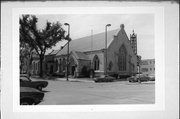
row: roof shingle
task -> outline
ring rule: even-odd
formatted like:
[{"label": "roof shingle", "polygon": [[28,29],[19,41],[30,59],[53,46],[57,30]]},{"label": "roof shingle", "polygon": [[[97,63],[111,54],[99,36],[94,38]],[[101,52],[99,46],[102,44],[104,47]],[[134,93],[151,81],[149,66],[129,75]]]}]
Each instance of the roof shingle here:
[{"label": "roof shingle", "polygon": [[[98,50],[103,49],[105,46],[105,32],[97,34],[95,34],[93,35],[93,39],[92,41],[92,36],[88,36],[74,40],[70,41],[69,46],[69,50],[70,52],[74,50],[74,51],[78,51],[82,52]],[[120,29],[115,29],[117,30],[112,30],[107,32],[107,44],[110,44],[113,39],[114,35],[118,35],[117,34]],[[56,56],[63,55],[67,53],[67,44],[63,49],[56,54]],[[92,47],[91,45],[92,43]]]},{"label": "roof shingle", "polygon": [[82,52],[76,51],[72,51],[72,52],[76,58],[76,59],[85,60],[90,60],[87,55],[86,55]]}]

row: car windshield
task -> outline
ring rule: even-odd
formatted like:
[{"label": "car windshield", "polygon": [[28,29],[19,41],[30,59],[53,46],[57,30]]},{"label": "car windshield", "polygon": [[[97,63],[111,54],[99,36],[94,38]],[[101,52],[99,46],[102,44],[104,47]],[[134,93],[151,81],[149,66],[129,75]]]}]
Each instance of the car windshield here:
[{"label": "car windshield", "polygon": [[149,77],[155,77],[155,75],[154,74],[150,74]]},{"label": "car windshield", "polygon": [[105,75],[101,75],[100,78],[106,78],[111,76]]},{"label": "car windshield", "polygon": [[28,77],[22,76],[20,78],[21,81],[31,81]]},{"label": "car windshield", "polygon": [[136,74],[136,77],[144,77],[146,75],[142,74]]}]

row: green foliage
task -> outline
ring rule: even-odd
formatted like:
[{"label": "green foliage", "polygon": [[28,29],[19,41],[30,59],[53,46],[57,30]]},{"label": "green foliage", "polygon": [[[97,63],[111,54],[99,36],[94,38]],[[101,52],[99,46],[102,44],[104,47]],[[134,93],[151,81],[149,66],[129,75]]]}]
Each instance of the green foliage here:
[{"label": "green foliage", "polygon": [[40,30],[38,29],[37,28],[37,24],[38,18],[36,16],[32,15],[22,15],[19,22],[20,22],[20,41],[21,43],[24,42],[28,44],[29,46],[35,50],[36,50],[37,54],[45,54],[45,53],[48,48],[52,48],[52,46],[55,46],[57,42],[58,42],[65,38],[64,37],[65,32],[63,28],[60,26],[62,26],[59,22],[53,23],[51,23],[47,21],[46,26],[45,28]]},{"label": "green foliage", "polygon": [[24,57],[25,58],[31,58],[28,60],[31,60],[30,62],[32,62],[32,56],[34,50],[39,57],[40,59],[40,75],[42,75],[42,63],[47,49],[51,48],[57,44],[60,41],[66,38],[64,37],[65,33],[65,32],[62,26],[59,22],[54,23],[46,22],[46,26],[42,29],[38,29],[37,26],[38,18],[34,15],[21,15],[19,21],[20,27],[19,25],[20,39],[20,61],[22,61]]}]

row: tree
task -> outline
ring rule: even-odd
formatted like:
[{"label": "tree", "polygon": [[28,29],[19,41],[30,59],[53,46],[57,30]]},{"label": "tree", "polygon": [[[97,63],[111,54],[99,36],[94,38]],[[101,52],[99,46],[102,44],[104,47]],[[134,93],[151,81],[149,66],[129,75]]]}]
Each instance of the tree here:
[{"label": "tree", "polygon": [[26,72],[29,73],[30,71],[30,67],[32,63],[32,55],[31,54],[33,50],[34,49],[30,48],[28,44],[24,42],[20,43],[20,71],[22,74],[23,66],[25,65],[25,61],[29,60],[28,61],[28,65],[27,63],[28,67],[27,65],[28,69],[26,69]]},{"label": "tree", "polygon": [[37,24],[38,18],[34,15],[22,15],[19,22],[20,24],[20,46],[23,44],[27,44],[25,45],[29,47],[29,53],[30,55],[32,50],[33,51],[34,50],[39,57],[40,63],[40,77],[44,76],[43,75],[43,62],[45,54],[47,49],[51,48],[56,45],[56,43],[64,39],[65,30],[63,29],[61,24],[59,22],[53,23],[51,23],[47,21],[46,24],[45,28],[41,29],[39,29],[37,28]]}]

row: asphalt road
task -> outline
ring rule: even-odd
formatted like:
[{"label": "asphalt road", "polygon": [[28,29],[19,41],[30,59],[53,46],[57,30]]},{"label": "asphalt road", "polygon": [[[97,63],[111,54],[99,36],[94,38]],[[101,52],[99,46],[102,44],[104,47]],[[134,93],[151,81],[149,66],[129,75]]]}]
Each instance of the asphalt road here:
[{"label": "asphalt road", "polygon": [[95,83],[91,81],[83,81],[77,80],[65,81],[65,79],[60,79],[62,80],[53,80],[55,81],[48,80],[49,84],[47,85],[49,86],[42,90],[45,94],[44,100],[38,105],[77,105],[86,104],[84,105],[93,104],[151,104],[155,103],[155,83],[153,82],[142,82],[141,84],[137,83],[130,83],[126,81],[111,82],[105,83]]}]

